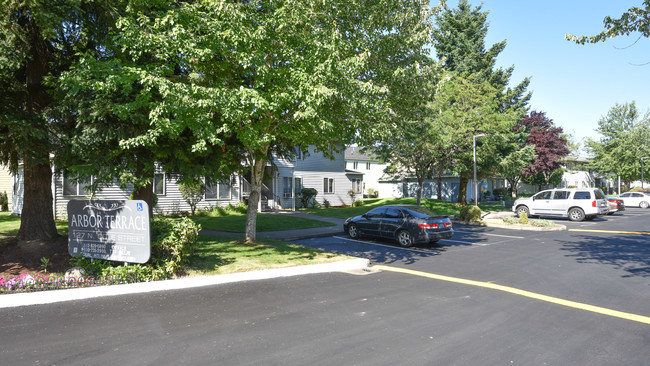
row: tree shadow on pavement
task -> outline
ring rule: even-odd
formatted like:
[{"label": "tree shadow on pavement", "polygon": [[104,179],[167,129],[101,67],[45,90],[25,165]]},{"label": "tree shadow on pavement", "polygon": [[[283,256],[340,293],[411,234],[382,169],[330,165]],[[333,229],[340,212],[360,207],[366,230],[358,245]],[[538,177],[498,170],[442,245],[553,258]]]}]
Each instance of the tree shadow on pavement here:
[{"label": "tree shadow on pavement", "polygon": [[582,235],[570,241],[560,242],[563,246],[562,250],[569,252],[567,256],[573,258],[580,263],[596,263],[605,264],[624,271],[628,273],[625,277],[633,277],[637,276],[646,277],[650,277],[650,235],[631,235],[618,235],[615,237],[602,237],[598,236]]}]

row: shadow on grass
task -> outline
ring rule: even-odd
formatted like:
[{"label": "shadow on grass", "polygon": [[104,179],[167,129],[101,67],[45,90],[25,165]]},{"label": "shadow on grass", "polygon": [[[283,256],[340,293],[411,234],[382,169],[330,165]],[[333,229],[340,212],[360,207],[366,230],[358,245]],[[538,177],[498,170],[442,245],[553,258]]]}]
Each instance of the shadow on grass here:
[{"label": "shadow on grass", "polygon": [[202,235],[199,239],[195,251],[190,257],[190,262],[186,269],[191,272],[209,274],[218,274],[301,265],[328,262],[344,258],[338,254],[328,253],[315,249],[277,240],[265,239],[261,242],[254,244],[245,244],[241,238],[235,237],[212,236]]}]

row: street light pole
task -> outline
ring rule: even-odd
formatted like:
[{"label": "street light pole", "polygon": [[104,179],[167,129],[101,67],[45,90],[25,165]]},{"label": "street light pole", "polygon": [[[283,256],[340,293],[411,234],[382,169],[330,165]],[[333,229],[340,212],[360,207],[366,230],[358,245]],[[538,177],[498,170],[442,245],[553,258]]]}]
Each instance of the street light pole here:
[{"label": "street light pole", "polygon": [[641,187],[643,190],[644,186],[644,159],[646,159],[649,157],[642,157],[641,160]]},{"label": "street light pole", "polygon": [[477,181],[477,173],[476,152],[476,138],[479,137],[485,136],[485,134],[479,134],[473,136],[473,161],[474,175],[473,179],[474,185],[474,198],[475,206],[479,205],[478,204],[478,195],[477,190],[478,192]]}]

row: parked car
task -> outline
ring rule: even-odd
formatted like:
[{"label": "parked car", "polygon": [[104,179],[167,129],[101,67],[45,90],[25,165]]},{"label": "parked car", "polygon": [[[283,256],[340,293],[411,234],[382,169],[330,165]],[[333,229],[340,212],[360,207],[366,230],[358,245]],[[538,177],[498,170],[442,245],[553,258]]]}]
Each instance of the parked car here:
[{"label": "parked car", "polygon": [[608,206],[609,210],[608,215],[612,215],[616,212],[624,211],[625,207],[622,199],[614,197],[607,196]]},{"label": "parked car", "polygon": [[370,236],[394,239],[403,247],[409,247],[415,243],[434,243],[441,239],[450,239],[453,234],[452,224],[448,216],[439,215],[426,208],[413,205],[388,205],[375,208],[360,216],[349,218],[344,222],[344,230],[351,238],[356,239],[362,236]]},{"label": "parked car", "polygon": [[650,207],[650,195],[646,194],[642,192],[627,192],[618,196],[619,199],[623,200],[624,206],[633,207],[637,207],[646,208]]},{"label": "parked car", "polygon": [[605,194],[599,188],[562,188],[542,191],[529,198],[525,198],[517,199],[512,206],[512,210],[518,216],[525,212],[529,216],[556,216],[567,217],[572,221],[576,221],[589,220],[599,216],[607,214],[609,210]]}]

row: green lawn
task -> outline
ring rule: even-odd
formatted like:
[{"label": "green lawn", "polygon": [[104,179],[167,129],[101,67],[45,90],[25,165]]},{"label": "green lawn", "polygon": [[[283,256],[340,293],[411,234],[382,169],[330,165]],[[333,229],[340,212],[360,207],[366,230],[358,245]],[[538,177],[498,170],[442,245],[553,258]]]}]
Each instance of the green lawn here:
[{"label": "green lawn", "polygon": [[[20,226],[21,218],[16,216],[12,216],[9,212],[0,212],[0,238],[14,236],[18,233]],[[67,234],[68,225],[67,221],[63,221],[57,220],[56,224],[58,232],[63,235]]]},{"label": "green lawn", "polygon": [[[318,220],[313,220],[297,217],[293,217],[289,215],[273,214],[258,214],[257,219],[256,228],[258,232],[273,231],[313,228],[318,227],[335,226],[335,224]],[[222,231],[237,233],[244,233],[246,216],[243,214],[231,214],[224,216],[195,216],[191,219],[202,226],[203,229]]]},{"label": "green lawn", "polygon": [[[301,209],[301,212],[305,212],[317,215],[344,219],[350,217],[360,215],[375,207],[391,204],[408,204],[415,205],[417,202],[416,198],[392,198],[364,199],[364,206],[354,207],[342,207],[320,208]],[[458,204],[442,200],[423,198],[421,204],[422,206],[426,207],[439,214],[444,215],[458,215],[462,207]],[[479,204],[479,208],[484,211],[496,211],[509,210],[509,206],[502,207],[500,203],[495,204]]]},{"label": "green lawn", "polygon": [[302,265],[334,262],[351,258],[346,256],[330,253],[277,240],[264,239],[258,244],[253,245],[245,244],[239,239],[234,237],[201,235],[194,251],[190,258],[190,264],[185,268],[189,276],[223,274]]}]

